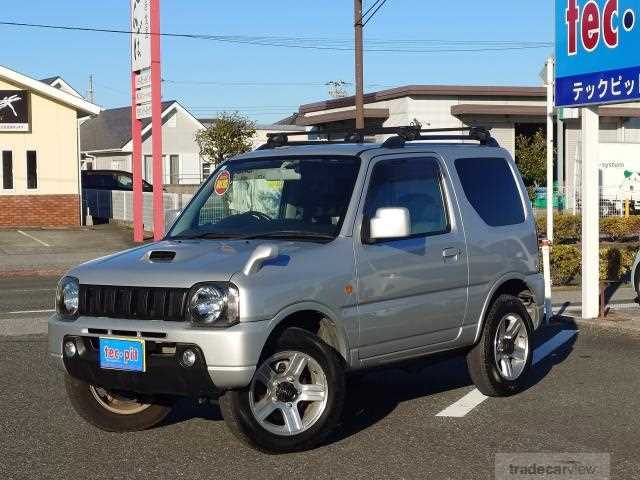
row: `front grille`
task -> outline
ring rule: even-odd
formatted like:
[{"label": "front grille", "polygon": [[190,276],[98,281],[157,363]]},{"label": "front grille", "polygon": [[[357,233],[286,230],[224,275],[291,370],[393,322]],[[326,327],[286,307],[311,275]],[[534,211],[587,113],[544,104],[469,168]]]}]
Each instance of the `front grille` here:
[{"label": "front grille", "polygon": [[117,318],[128,318],[142,320],[184,321],[185,306],[188,289],[168,288],[156,288],[117,286],[91,285],[80,285],[80,300],[79,311],[81,315]]}]

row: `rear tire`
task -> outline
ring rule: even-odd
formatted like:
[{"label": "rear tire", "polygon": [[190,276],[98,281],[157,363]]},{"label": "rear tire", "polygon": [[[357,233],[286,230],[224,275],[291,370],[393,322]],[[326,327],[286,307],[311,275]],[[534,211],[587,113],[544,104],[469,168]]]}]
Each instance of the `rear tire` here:
[{"label": "rear tire", "polygon": [[143,403],[139,400],[110,392],[70,376],[65,375],[65,386],[67,394],[74,409],[84,420],[102,430],[112,432],[129,432],[149,429],[162,422],[171,411],[171,407],[168,402],[158,403]]},{"label": "rear tire", "polygon": [[289,328],[265,351],[250,385],[245,389],[226,392],[219,400],[221,411],[227,426],[237,438],[256,449],[269,453],[282,453],[312,449],[325,440],[337,426],[342,413],[345,395],[345,372],[343,360],[335,350],[310,332],[297,328]]},{"label": "rear tire", "polygon": [[467,364],[471,378],[479,391],[485,395],[494,397],[514,395],[525,387],[525,380],[531,368],[533,331],[532,322],[525,306],[517,297],[510,295],[500,295],[491,306],[487,315],[480,340],[467,355]]}]

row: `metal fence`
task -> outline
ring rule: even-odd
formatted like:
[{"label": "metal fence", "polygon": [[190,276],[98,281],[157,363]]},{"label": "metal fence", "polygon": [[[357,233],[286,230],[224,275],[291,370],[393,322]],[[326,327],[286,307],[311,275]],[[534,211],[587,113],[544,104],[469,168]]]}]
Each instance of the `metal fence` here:
[{"label": "metal fence", "polygon": [[[615,216],[624,216],[628,209],[628,214],[640,214],[640,191],[636,192],[619,188],[614,188],[604,187],[600,189],[600,214],[601,218]],[[553,195],[553,205],[554,211],[575,214],[580,214],[582,204],[581,193],[580,189],[573,189],[565,187],[561,188],[555,187]],[[532,201],[533,208],[536,215],[542,215],[546,212],[547,200],[547,195],[546,188],[538,188],[535,193],[535,197]]]},{"label": "metal fence", "polygon": [[[96,190],[92,189],[83,189],[83,212],[95,218],[112,219],[127,222],[133,222],[133,192],[129,191]],[[165,226],[168,230],[178,214],[192,198],[194,194],[172,193],[163,193],[165,216]],[[153,230],[153,194],[149,192],[143,192],[143,222],[146,230]]]}]

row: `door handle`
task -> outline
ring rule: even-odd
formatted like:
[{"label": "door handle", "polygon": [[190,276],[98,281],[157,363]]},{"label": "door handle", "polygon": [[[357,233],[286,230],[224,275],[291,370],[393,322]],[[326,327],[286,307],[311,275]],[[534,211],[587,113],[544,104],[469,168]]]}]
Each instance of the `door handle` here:
[{"label": "door handle", "polygon": [[462,253],[462,251],[458,248],[444,248],[442,252],[442,256],[445,261],[448,259],[457,259]]}]

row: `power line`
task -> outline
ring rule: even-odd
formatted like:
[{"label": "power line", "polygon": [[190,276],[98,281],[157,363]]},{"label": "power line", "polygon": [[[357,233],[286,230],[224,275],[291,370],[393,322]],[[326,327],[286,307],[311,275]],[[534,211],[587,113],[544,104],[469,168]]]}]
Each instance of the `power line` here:
[{"label": "power line", "polygon": [[[367,25],[370,21],[382,7],[386,4],[387,0],[382,0],[382,1],[378,7],[371,13],[369,17],[365,19],[363,23],[363,27]],[[363,16],[363,18],[367,16],[366,12]]]},{"label": "power line", "polygon": [[[406,53],[411,54],[426,53],[484,52],[549,48],[553,46],[552,42],[493,41],[477,41],[473,40],[461,41],[439,40],[371,40],[367,43],[372,46],[366,49],[367,52],[380,53]],[[349,44],[349,40],[318,38],[236,35],[236,36],[175,33],[164,32],[159,34],[164,37],[183,38],[214,41],[219,42],[246,45],[349,52],[355,48]],[[122,34],[129,35],[136,32],[130,30],[62,25],[40,24],[2,21],[0,25],[17,27],[100,33]]]},{"label": "power line", "polygon": [[383,0],[376,0],[362,15],[362,17],[363,19]]},{"label": "power line", "polygon": [[[292,86],[302,86],[325,87],[327,86],[328,82],[267,82],[245,81],[207,81],[185,80],[163,79],[164,83],[180,85],[181,84],[186,84],[206,86],[225,86],[258,87]],[[391,87],[391,84],[373,83],[368,83],[367,87],[377,88],[380,87]],[[345,85],[353,85],[353,82],[345,82]]]}]

